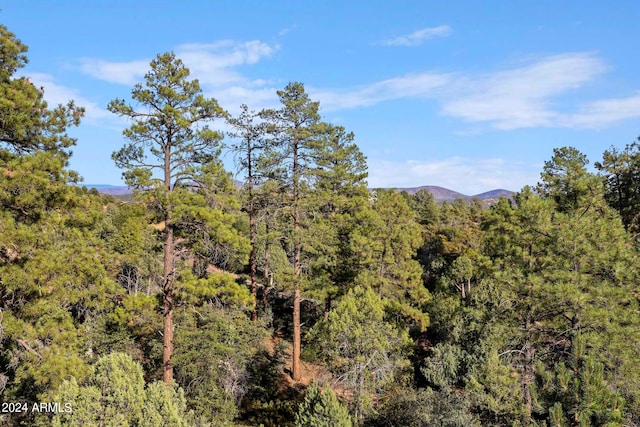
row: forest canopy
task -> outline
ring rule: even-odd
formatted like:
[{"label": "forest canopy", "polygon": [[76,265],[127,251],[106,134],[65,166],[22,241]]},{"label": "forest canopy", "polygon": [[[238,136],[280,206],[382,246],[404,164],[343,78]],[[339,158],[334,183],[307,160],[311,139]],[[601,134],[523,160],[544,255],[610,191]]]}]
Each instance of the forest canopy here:
[{"label": "forest canopy", "polygon": [[[640,424],[640,320],[639,305],[640,143],[608,148],[590,171],[588,158],[573,146],[555,149],[541,171],[539,183],[489,205],[477,199],[438,203],[426,189],[413,193],[367,188],[367,162],[350,130],[327,121],[301,82],[291,82],[277,92],[279,106],[256,111],[245,105],[235,117],[205,95],[180,58],[170,51],[154,57],[143,80],[132,87],[130,100],[115,98],[107,108],[130,123],[123,133],[125,144],[111,156],[135,194],[129,202],[82,187],[68,163],[75,140],[68,135],[69,126],[79,126],[84,110],[72,101],[51,108],[44,100],[43,91],[17,72],[27,63],[27,46],[0,24],[0,420],[0,425],[239,426],[628,426]],[[225,170],[221,155],[234,154],[237,171]],[[234,185],[232,171],[244,178],[241,186]]]}]

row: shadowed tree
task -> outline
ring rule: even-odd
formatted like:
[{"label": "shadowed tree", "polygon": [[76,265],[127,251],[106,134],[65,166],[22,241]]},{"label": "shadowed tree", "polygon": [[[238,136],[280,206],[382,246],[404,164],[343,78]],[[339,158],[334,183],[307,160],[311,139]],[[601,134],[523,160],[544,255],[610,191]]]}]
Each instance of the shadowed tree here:
[{"label": "shadowed tree", "polygon": [[[256,241],[256,198],[255,189],[261,177],[260,168],[261,155],[265,148],[265,124],[255,122],[258,116],[255,112],[250,112],[247,106],[243,104],[241,108],[241,113],[236,117],[227,120],[234,130],[229,135],[238,139],[230,148],[234,153],[238,169],[245,172],[244,188],[247,194],[247,208],[249,219],[249,230],[250,252],[249,257],[250,283],[253,299],[252,320],[257,320],[257,278]],[[264,282],[264,290],[267,286],[267,282]]]},{"label": "shadowed tree", "polygon": [[594,164],[603,176],[604,186],[606,200],[613,209],[617,210],[621,217],[626,229],[637,237],[640,225],[640,137],[637,142],[625,146],[624,150],[619,150],[613,147],[603,153],[603,160]]}]

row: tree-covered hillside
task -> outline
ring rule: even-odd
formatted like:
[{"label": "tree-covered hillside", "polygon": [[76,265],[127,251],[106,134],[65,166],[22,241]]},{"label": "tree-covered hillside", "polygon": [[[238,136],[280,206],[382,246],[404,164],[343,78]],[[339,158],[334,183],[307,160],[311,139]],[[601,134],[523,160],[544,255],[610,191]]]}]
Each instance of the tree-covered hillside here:
[{"label": "tree-covered hillside", "polygon": [[[310,98],[302,83],[292,82],[278,92],[279,107],[255,112],[245,105],[237,117],[230,116],[214,99],[206,98],[182,61],[171,52],[156,56],[143,80],[132,88],[131,100],[114,99],[108,110],[130,121],[123,133],[126,144],[111,156],[136,196],[128,202],[84,188],[67,164],[76,141],[67,134],[69,126],[79,126],[84,111],[72,102],[51,108],[43,99],[43,91],[18,73],[27,61],[27,47],[4,26],[0,28],[0,426],[632,426],[640,424],[640,307],[638,246],[640,145],[610,148],[596,164],[599,174],[590,173],[586,156],[572,146],[555,149],[541,171],[540,183],[488,207],[476,199],[439,203],[424,189],[414,193],[367,189],[367,164],[352,132],[323,120],[319,103]],[[220,159],[225,152],[232,152],[245,184],[238,189]]]}]

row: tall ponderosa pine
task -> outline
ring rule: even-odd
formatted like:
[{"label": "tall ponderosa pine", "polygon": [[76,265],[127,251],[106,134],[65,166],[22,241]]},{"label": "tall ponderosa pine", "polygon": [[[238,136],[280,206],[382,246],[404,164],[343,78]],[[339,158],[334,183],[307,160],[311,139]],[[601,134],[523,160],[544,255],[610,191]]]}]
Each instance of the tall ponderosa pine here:
[{"label": "tall ponderosa pine", "polygon": [[154,203],[164,227],[163,318],[163,380],[169,384],[173,378],[171,359],[173,352],[173,340],[174,282],[176,274],[176,249],[175,235],[180,229],[181,213],[191,217],[193,212],[184,212],[182,200],[194,198],[193,189],[198,188],[203,167],[219,162],[219,142],[223,135],[206,126],[212,119],[224,117],[225,113],[214,99],[208,99],[203,96],[197,80],[188,80],[190,72],[173,53],[166,53],[157,56],[150,64],[151,69],[145,76],[145,84],[136,84],[132,92],[132,98],[139,104],[135,107],[120,99],[113,100],[108,107],[111,112],[131,119],[134,123],[122,133],[129,142],[112,156],[117,166],[126,170],[123,174],[127,183],[146,195],[147,200]]},{"label": "tall ponderosa pine", "polygon": [[292,229],[290,245],[292,249],[292,264],[295,276],[293,308],[293,341],[292,376],[294,380],[300,380],[301,327],[300,322],[300,306],[302,282],[302,270],[303,236],[306,210],[304,200],[311,185],[311,180],[320,151],[326,142],[329,125],[322,122],[319,113],[319,103],[310,100],[301,83],[289,83],[284,90],[277,91],[282,107],[277,110],[264,110],[261,115],[267,123],[267,130],[271,137],[270,143],[275,151],[269,155],[287,168],[284,178],[291,197],[291,221]]}]

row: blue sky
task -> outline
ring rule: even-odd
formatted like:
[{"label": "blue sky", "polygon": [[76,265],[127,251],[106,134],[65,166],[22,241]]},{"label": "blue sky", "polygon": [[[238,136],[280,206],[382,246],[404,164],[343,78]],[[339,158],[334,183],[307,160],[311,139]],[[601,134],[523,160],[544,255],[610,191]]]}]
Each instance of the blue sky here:
[{"label": "blue sky", "polygon": [[[551,157],[553,148],[572,144],[587,155],[593,164],[611,144],[621,148],[640,134],[640,59],[636,50],[640,35],[640,1],[394,1],[260,1],[24,0],[5,3],[0,10],[0,21],[29,46],[29,65],[21,72],[45,88],[45,97],[54,104],[73,99],[88,110],[82,125],[71,132],[79,139],[70,165],[90,184],[121,184],[120,175],[109,155],[123,145],[121,130],[128,124],[105,110],[110,99],[128,98],[133,84],[142,81],[150,60],[160,52],[175,51],[199,80],[206,95],[217,99],[232,115],[243,102],[253,109],[278,106],[276,92],[291,81],[302,81],[313,99],[320,101],[323,117],[355,133],[357,143],[368,159],[371,187],[439,185],[471,195],[499,187],[514,190],[537,182],[544,161]],[[231,156],[225,163],[232,169]]]}]

